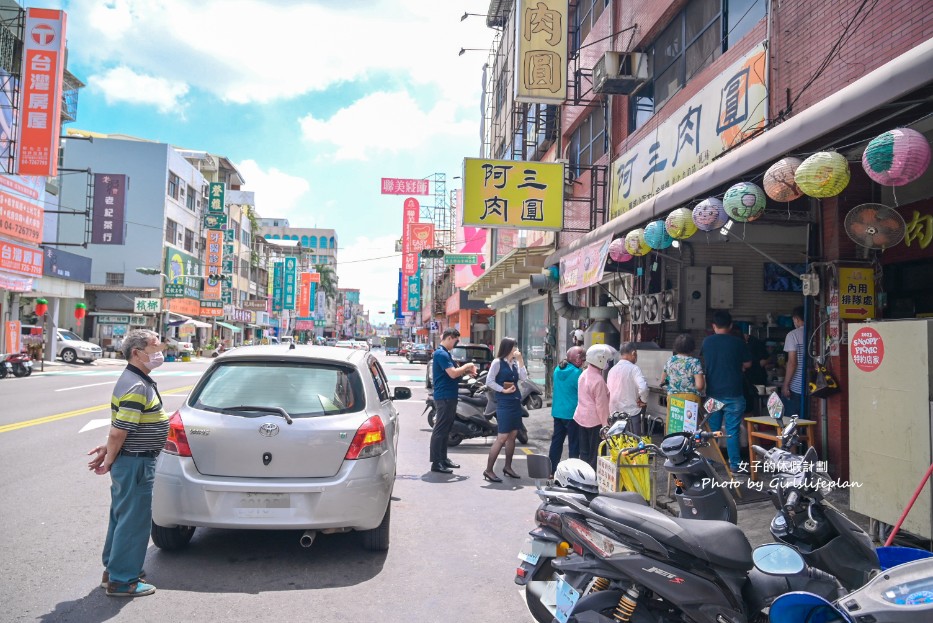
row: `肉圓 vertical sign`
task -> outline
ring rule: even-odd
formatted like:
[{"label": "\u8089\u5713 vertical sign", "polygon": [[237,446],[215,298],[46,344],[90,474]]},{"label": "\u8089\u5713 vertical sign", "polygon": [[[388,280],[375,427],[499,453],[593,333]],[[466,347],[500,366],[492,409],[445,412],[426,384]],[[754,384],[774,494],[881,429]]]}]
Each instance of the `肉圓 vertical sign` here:
[{"label": "\u8089\u5713 vertical sign", "polygon": [[381,194],[386,194],[399,195],[403,194],[408,195],[429,195],[429,180],[422,179],[381,178]]},{"label": "\u8089\u5713 vertical sign", "polygon": [[284,290],[283,307],[287,310],[295,310],[295,303],[297,287],[297,258],[293,257],[285,257],[284,282]]},{"label": "\u8089\u5713 vertical sign", "polygon": [[58,156],[61,124],[62,86],[65,58],[65,33],[66,15],[63,11],[29,8],[26,15],[22,57],[22,87],[16,143],[17,147],[16,172],[21,175],[56,177],[58,173]]},{"label": "\u8089\u5713 vertical sign", "polygon": [[92,231],[91,244],[101,244],[124,245],[124,220],[127,182],[127,176],[120,174],[94,174],[94,189]]},{"label": "\u8089\u5713 vertical sign", "polygon": [[209,183],[209,195],[208,199],[207,212],[213,214],[220,214],[224,213],[225,199],[225,187],[224,183],[214,182]]},{"label": "\u8089\u5713 vertical sign", "polygon": [[563,228],[564,168],[563,163],[545,163],[534,161],[514,161],[465,158],[463,168],[463,224],[486,228],[508,228],[553,230],[557,231]]},{"label": "\u8089\u5713 vertical sign", "polygon": [[518,0],[515,20],[517,49],[515,56],[515,97],[516,101],[559,104],[567,98],[567,71],[569,13],[568,0]]}]

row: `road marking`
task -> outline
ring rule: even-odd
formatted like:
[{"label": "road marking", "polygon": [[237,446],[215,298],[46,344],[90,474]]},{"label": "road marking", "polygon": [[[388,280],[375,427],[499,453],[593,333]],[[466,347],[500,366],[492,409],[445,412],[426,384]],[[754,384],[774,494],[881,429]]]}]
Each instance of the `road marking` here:
[{"label": "road marking", "polygon": [[532,450],[527,448],[522,447],[521,449],[526,455],[530,455],[533,454]]},{"label": "road marking", "polygon": [[63,388],[54,390],[55,392],[68,391],[76,389],[80,389],[97,386],[106,385],[112,385],[112,381],[108,381],[106,382],[98,383],[86,385]]},{"label": "road marking", "polygon": [[[39,418],[0,426],[0,434],[33,426],[48,423],[103,410],[110,410],[110,403],[102,405],[94,406]],[[164,395],[168,395],[177,394],[188,391],[194,387],[191,385],[160,392]]]},{"label": "road marking", "polygon": [[81,433],[99,428],[105,427],[110,425],[111,421],[108,417],[105,419],[94,419],[89,421],[78,433]]}]

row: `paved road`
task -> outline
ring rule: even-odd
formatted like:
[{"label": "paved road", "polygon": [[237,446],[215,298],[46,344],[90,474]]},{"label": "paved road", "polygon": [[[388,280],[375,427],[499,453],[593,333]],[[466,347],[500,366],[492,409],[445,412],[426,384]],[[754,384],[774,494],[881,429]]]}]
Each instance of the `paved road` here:
[{"label": "paved road", "polygon": [[[298,547],[298,532],[198,530],[188,551],[169,554],[150,546],[145,565],[151,581],[160,588],[154,596],[127,601],[108,599],[97,586],[101,572],[100,551],[106,527],[110,482],[85,470],[85,452],[104,438],[111,387],[122,367],[119,361],[101,361],[93,365],[51,366],[27,379],[0,379],[0,558],[2,621],[112,621],[236,621],[416,621],[421,622],[530,621],[519,592],[512,581],[518,548],[531,524],[537,500],[528,478],[492,486],[480,478],[489,445],[473,439],[450,451],[453,460],[464,465],[453,478],[430,473],[427,457],[429,430],[424,419],[424,366],[381,355],[392,384],[412,387],[413,399],[397,402],[401,413],[400,460],[393,504],[392,545],[387,555],[363,552],[356,534],[320,536],[309,550]],[[169,409],[176,409],[209,362],[168,363],[154,373]],[[518,472],[525,473],[523,455],[515,461]]]}]

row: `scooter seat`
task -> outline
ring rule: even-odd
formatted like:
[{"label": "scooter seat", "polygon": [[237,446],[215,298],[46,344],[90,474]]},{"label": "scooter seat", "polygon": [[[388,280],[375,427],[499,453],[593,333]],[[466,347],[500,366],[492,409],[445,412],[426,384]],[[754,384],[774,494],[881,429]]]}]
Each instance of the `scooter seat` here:
[{"label": "scooter seat", "polygon": [[459,395],[459,401],[481,407],[485,407],[487,400],[485,397],[469,396]]},{"label": "scooter seat", "polygon": [[727,521],[672,518],[649,507],[600,496],[589,505],[592,511],[651,536],[663,544],[674,548],[717,566],[748,571],[753,567],[751,546],[741,529]]}]

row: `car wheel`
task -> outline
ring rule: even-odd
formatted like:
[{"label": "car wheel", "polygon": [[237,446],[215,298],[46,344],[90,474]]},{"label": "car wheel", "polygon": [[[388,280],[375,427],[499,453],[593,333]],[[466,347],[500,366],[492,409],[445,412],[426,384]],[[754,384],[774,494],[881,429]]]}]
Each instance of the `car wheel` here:
[{"label": "car wheel", "polygon": [[517,441],[522,444],[528,444],[528,436],[526,428],[519,428],[517,435]]},{"label": "car wheel", "polygon": [[390,539],[390,520],[391,502],[389,502],[382,520],[379,526],[373,529],[362,531],[363,539],[363,546],[366,550],[375,551],[385,551],[389,549]]},{"label": "car wheel", "polygon": [[432,408],[429,412],[427,416],[427,421],[430,427],[433,429],[435,424],[436,414],[436,409]]},{"label": "car wheel", "polygon": [[61,356],[63,361],[70,364],[75,362],[77,360],[76,351],[70,348],[62,350]]},{"label": "car wheel", "polygon": [[453,447],[457,446],[464,440],[464,436],[460,434],[453,433],[448,436],[448,444],[447,442],[448,447]]},{"label": "car wheel", "polygon": [[195,531],[195,527],[191,526],[178,526],[171,528],[162,527],[153,522],[151,530],[151,536],[154,544],[159,548],[167,551],[178,550],[187,547]]},{"label": "car wheel", "polygon": [[534,410],[539,409],[543,407],[543,401],[542,397],[538,394],[532,394],[525,400],[525,405],[528,410]]}]

